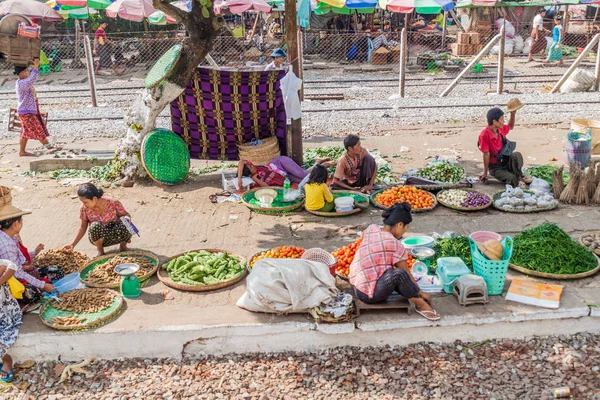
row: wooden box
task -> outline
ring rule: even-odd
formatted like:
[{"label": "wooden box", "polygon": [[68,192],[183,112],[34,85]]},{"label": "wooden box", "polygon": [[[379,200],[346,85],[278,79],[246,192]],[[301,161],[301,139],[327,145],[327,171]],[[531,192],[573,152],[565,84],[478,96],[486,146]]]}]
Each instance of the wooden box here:
[{"label": "wooden box", "polygon": [[393,48],[390,50],[389,61],[393,63],[399,63],[400,57],[400,46]]},{"label": "wooden box", "polygon": [[390,52],[386,49],[382,47],[382,48],[379,49],[371,53],[371,64],[376,65],[383,65],[388,64],[388,63]]},{"label": "wooden box", "polygon": [[471,33],[470,34],[470,41],[469,43],[473,45],[477,45],[480,44],[480,40],[481,36],[479,33],[475,32]]},{"label": "wooden box", "polygon": [[467,45],[470,44],[470,33],[458,33],[457,36],[457,44],[463,45]]},{"label": "wooden box", "polygon": [[15,36],[11,36],[0,34],[0,53],[4,53],[7,57],[6,62],[19,66],[26,66],[30,64],[35,57],[40,58],[41,42],[40,38],[30,38]]}]

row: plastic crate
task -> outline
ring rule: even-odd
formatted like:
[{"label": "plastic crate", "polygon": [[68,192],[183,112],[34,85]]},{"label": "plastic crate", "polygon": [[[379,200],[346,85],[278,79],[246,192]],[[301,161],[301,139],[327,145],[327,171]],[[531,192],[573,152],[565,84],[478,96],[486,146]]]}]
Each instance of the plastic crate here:
[{"label": "plastic crate", "polygon": [[504,249],[502,259],[498,261],[487,259],[478,249],[474,240],[469,238],[473,266],[475,274],[484,278],[488,288],[488,295],[501,295],[504,289],[504,285],[509,264],[513,249],[513,239],[507,236],[502,242]]},{"label": "plastic crate", "polygon": [[456,280],[461,276],[472,273],[471,272],[466,265],[463,260],[458,257],[446,257],[437,259],[438,264],[437,273],[443,285],[444,292],[448,294],[452,294]]}]

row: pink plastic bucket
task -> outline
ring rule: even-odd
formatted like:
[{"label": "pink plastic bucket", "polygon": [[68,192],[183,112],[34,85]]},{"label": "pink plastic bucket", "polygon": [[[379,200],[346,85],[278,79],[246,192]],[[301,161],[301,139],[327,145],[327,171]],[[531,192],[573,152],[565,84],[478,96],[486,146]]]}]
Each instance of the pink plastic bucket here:
[{"label": "pink plastic bucket", "polygon": [[479,231],[472,233],[469,237],[475,241],[477,243],[486,242],[484,241],[490,240],[494,240],[501,241],[502,237],[498,234],[494,232],[488,231]]}]

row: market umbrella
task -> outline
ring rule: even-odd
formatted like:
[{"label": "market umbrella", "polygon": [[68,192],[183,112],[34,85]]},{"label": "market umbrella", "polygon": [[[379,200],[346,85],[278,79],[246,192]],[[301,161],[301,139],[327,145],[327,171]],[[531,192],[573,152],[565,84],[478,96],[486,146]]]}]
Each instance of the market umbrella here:
[{"label": "market umbrella", "polygon": [[58,12],[65,19],[71,18],[72,19],[86,20],[90,18],[90,14],[91,15],[99,14],[97,10],[84,8],[79,8],[75,9],[67,10],[59,9]]},{"label": "market umbrella", "polygon": [[63,17],[53,9],[42,3],[32,0],[7,0],[0,3],[0,16],[15,13],[21,14],[34,19],[50,22],[63,22]]},{"label": "market umbrella", "polygon": [[350,9],[346,6],[340,7],[335,7],[330,5],[323,2],[319,2],[317,7],[313,10],[316,15],[325,15],[331,13],[341,14],[346,15],[352,15],[355,11],[362,14],[370,14],[374,12],[375,8],[370,8]]},{"label": "market umbrella", "polygon": [[456,4],[456,8],[481,7],[492,7],[496,5],[496,0],[459,0]]},{"label": "market umbrella", "polygon": [[454,8],[454,4],[452,0],[382,0],[378,0],[381,7],[389,11],[399,13],[410,13],[416,9],[417,13],[424,14],[438,14],[443,11],[449,11]]},{"label": "market umbrella", "polygon": [[379,0],[346,0],[346,2],[345,6],[350,9],[374,9],[377,5],[377,1]]},{"label": "market umbrella", "polygon": [[239,14],[251,10],[263,12],[271,12],[272,7],[263,0],[225,0],[221,1],[217,0],[214,4],[214,9],[216,14],[222,14],[228,12],[234,14]]},{"label": "market umbrella", "polygon": [[151,14],[148,18],[148,22],[153,25],[159,25],[176,24],[177,22],[175,19],[167,15],[163,12],[159,10],[158,10]]},{"label": "market umbrella", "polygon": [[117,0],[105,9],[107,17],[114,18],[118,16],[123,19],[140,22],[145,18],[147,18],[157,11],[153,6],[151,0]]},{"label": "market umbrella", "polygon": [[112,0],[55,0],[57,5],[63,10],[67,10],[88,7],[86,8],[97,10],[103,10],[112,4]]}]

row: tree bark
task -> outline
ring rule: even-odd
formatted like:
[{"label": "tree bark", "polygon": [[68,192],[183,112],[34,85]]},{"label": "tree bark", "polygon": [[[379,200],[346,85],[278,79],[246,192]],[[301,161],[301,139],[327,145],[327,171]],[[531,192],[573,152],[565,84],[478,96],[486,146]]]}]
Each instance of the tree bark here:
[{"label": "tree bark", "polygon": [[124,120],[128,128],[126,135],[117,148],[116,153],[116,167],[120,169],[123,178],[121,182],[122,186],[132,186],[136,177],[143,177],[146,173],[141,165],[140,149],[142,141],[155,127],[157,118],[167,105],[178,97],[184,90],[192,78],[197,67],[210,51],[214,40],[223,25],[223,18],[214,14],[212,3],[208,4],[208,19],[203,16],[202,6],[198,0],[192,1],[192,11],[188,13],[170,4],[170,0],[153,0],[153,6],[171,16],[186,27],[188,35],[183,41],[181,55],[172,69],[159,85],[151,89],[145,88],[127,111]]}]

